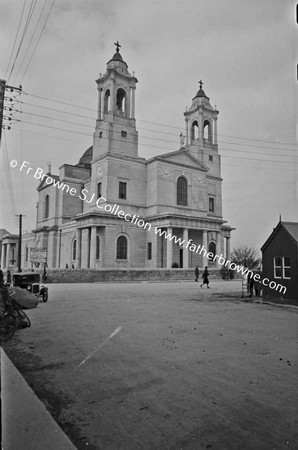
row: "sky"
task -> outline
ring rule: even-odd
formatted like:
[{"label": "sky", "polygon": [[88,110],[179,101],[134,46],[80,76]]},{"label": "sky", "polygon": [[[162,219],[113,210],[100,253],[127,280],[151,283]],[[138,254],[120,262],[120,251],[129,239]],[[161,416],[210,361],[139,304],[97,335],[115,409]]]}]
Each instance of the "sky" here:
[{"label": "sky", "polygon": [[[23,94],[15,96],[12,129],[3,131],[0,156],[0,227],[13,233],[17,232],[17,214],[23,214],[23,229],[29,231],[35,227],[36,203],[38,199],[36,188],[38,183],[32,176],[9,167],[10,160],[28,161],[31,167],[47,169],[47,162],[51,161],[52,173],[58,174],[58,167],[65,163],[76,164],[83,153],[90,146],[95,125],[97,101],[96,78],[106,70],[106,64],[115,52],[114,42],[119,41],[121,55],[138,79],[136,94],[136,117],[139,134],[139,156],[147,158],[179,149],[179,133],[184,131],[184,112],[199,88],[198,81],[203,80],[203,89],[219,112],[218,125],[218,141],[222,162],[223,194],[223,218],[236,230],[232,232],[231,248],[246,245],[260,248],[277,224],[280,216],[285,221],[298,221],[297,85],[296,74],[298,27],[295,16],[296,2],[275,0],[158,0],[55,0],[38,0],[12,72],[9,77],[19,42],[12,51],[24,2],[20,0],[0,0],[0,78],[7,80],[9,85],[23,87]],[[27,0],[24,7],[23,22],[28,13],[31,1]],[[50,10],[50,15],[38,42],[38,38]]]}]

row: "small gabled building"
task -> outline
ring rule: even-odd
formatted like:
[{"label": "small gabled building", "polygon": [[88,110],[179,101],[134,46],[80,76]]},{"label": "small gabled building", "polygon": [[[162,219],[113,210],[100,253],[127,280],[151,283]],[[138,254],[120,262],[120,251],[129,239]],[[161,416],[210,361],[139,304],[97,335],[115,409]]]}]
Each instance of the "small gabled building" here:
[{"label": "small gabled building", "polygon": [[[268,282],[266,281],[267,286],[263,285],[263,297],[272,297],[293,300],[298,303],[298,222],[285,222],[279,221],[279,222],[261,249],[263,262],[263,279],[267,278]],[[286,287],[286,289],[277,288],[278,285]]]}]

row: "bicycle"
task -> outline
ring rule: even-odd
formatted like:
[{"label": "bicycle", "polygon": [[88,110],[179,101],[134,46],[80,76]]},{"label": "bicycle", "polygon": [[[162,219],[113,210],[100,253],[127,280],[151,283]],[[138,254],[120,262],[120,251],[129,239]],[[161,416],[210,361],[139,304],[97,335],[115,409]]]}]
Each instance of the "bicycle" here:
[{"label": "bicycle", "polygon": [[[11,298],[10,301],[3,300],[4,310],[0,317],[0,343],[5,342],[12,338],[15,332],[19,328],[25,328],[31,326],[31,322],[29,318],[15,300]],[[11,294],[12,296],[14,292]]]}]

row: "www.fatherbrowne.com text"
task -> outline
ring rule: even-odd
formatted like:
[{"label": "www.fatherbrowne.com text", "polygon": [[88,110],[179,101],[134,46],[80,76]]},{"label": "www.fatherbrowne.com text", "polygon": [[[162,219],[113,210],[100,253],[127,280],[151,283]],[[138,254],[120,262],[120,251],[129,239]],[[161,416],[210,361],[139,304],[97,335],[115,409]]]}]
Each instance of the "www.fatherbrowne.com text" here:
[{"label": "www.fatherbrowne.com text", "polygon": [[[214,254],[206,249],[202,244],[196,245],[191,238],[186,242],[182,239],[158,227],[154,227],[154,233],[159,236],[172,242],[194,253],[201,254],[210,261],[216,261],[222,266],[235,271],[243,276],[251,277],[256,281],[277,291],[283,294],[286,294],[286,287],[266,278],[262,278],[260,274],[256,273],[247,268],[236,264],[220,255]],[[75,187],[71,187],[66,183],[62,182],[51,177],[51,174],[47,174],[39,167],[34,170],[27,161],[23,161],[18,171],[33,175],[35,179],[42,181],[44,180],[47,185],[51,185],[67,193],[72,196],[78,196],[83,201],[89,204],[93,202],[95,198],[95,193],[89,194],[88,189],[82,189],[79,193]],[[136,214],[125,213],[117,204],[110,205],[105,197],[101,196],[96,199],[94,204],[98,209],[122,219],[148,231],[152,229],[152,224],[145,221]],[[18,160],[11,160],[10,166],[15,169],[18,165]]]}]

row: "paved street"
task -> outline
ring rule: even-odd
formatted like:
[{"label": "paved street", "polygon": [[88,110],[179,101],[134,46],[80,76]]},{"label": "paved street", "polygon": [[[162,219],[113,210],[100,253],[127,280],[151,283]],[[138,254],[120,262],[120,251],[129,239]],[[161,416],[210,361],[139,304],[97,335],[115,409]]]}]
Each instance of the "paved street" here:
[{"label": "paved street", "polygon": [[31,387],[78,449],[154,449],[269,450],[298,449],[298,393],[297,389],[298,335],[298,308],[245,302],[241,300],[241,282],[213,281],[209,290],[195,282],[49,285],[49,301],[28,312],[33,327],[18,332],[12,341],[4,346],[6,352]]}]

